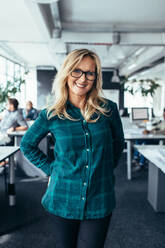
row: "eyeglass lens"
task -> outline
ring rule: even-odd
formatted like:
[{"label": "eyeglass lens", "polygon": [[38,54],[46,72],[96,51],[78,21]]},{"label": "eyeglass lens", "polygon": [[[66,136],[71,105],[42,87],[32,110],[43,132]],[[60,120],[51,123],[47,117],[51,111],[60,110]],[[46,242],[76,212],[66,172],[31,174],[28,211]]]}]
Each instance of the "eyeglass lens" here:
[{"label": "eyeglass lens", "polygon": [[77,78],[81,77],[84,73],[86,78],[86,79],[90,80],[94,80],[96,77],[96,73],[94,72],[87,71],[85,72],[79,69],[76,69],[71,72],[71,76]]}]

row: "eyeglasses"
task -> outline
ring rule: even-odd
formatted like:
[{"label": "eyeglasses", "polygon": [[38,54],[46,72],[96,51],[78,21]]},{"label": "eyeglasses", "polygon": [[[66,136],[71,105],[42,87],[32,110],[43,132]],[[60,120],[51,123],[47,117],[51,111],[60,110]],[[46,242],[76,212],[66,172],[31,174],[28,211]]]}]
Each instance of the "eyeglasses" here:
[{"label": "eyeglasses", "polygon": [[75,78],[79,78],[84,74],[85,74],[85,78],[90,81],[91,81],[95,80],[97,76],[95,72],[87,71],[86,72],[79,69],[76,69],[71,72],[71,76]]}]

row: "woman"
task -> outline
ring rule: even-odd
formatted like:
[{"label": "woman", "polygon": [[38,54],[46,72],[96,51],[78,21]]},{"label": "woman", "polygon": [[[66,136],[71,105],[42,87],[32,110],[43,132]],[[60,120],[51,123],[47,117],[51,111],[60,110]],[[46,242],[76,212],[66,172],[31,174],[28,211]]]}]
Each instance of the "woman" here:
[{"label": "woman", "polygon": [[[41,111],[39,117],[25,135],[21,143],[21,149],[27,158],[35,165],[44,171],[50,178],[50,182],[42,201],[42,206],[54,215],[56,246],[58,248],[103,248],[108,227],[115,204],[114,183],[114,177],[113,170],[116,167],[124,146],[123,130],[117,107],[115,103],[100,96],[102,84],[101,68],[98,56],[92,51],[85,49],[76,49],[67,56],[62,66],[55,79],[53,86],[53,91],[55,95],[55,102],[53,106]],[[55,144],[54,151],[55,159],[52,161],[36,147],[40,141],[49,131],[54,138]]]}]

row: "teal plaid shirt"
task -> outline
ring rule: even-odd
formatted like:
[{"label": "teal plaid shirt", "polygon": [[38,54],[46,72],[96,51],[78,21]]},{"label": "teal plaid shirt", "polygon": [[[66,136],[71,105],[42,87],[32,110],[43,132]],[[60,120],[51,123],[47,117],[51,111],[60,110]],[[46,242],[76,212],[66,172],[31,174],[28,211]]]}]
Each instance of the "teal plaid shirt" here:
[{"label": "teal plaid shirt", "polygon": [[[51,175],[50,183],[42,199],[42,204],[47,211],[59,216],[70,219],[95,219],[105,217],[111,213],[115,206],[114,179],[114,169],[117,165],[120,156],[124,147],[124,139],[123,130],[116,104],[108,99],[107,104],[110,109],[110,117],[102,115],[97,122],[93,123],[86,122],[81,114],[80,109],[71,104],[68,100],[67,105],[67,112],[74,118],[80,119],[77,121],[72,121],[68,119],[62,120],[56,116],[48,120],[46,110],[42,110],[38,118],[25,134],[22,140],[20,149],[29,160],[36,166],[41,169],[49,176]],[[55,159],[52,161],[44,153],[39,150],[38,145],[42,138],[50,132],[52,134],[55,143],[54,150]]]}]

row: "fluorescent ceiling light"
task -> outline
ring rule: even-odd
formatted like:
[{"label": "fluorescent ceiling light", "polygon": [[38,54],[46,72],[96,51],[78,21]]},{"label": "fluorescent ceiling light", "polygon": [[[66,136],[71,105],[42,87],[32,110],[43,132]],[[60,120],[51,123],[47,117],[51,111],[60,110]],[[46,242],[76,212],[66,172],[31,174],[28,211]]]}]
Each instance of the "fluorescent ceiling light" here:
[{"label": "fluorescent ceiling light", "polygon": [[54,2],[58,2],[60,0],[34,0],[32,1],[40,4],[50,4]]},{"label": "fluorescent ceiling light", "polygon": [[129,70],[134,68],[138,65],[134,63],[129,66],[128,67]]},{"label": "fluorescent ceiling light", "polygon": [[134,55],[137,56],[139,55],[146,50],[146,47],[142,47],[137,50],[136,51]]}]

